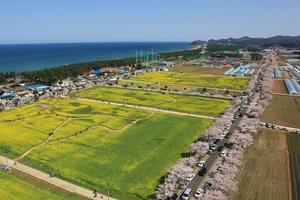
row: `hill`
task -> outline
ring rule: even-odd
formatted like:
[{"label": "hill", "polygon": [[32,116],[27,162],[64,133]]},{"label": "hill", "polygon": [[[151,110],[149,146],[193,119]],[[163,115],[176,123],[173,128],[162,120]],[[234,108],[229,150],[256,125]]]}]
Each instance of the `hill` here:
[{"label": "hill", "polygon": [[[283,36],[279,35],[281,36],[277,36],[266,38],[254,38],[248,37],[246,36],[241,38],[235,39],[234,38],[222,39],[216,40],[212,39],[208,41],[207,42],[208,45],[211,44],[234,45],[245,46],[253,45],[266,46],[274,46],[293,47],[299,47],[300,45],[300,36]],[[191,45],[198,45],[197,41],[192,41],[194,42],[188,43]]]}]

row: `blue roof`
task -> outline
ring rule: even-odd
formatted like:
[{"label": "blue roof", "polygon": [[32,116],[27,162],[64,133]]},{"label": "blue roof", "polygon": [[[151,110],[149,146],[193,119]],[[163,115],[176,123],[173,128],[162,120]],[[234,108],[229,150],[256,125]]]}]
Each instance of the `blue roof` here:
[{"label": "blue roof", "polygon": [[26,88],[31,90],[35,89],[38,90],[42,90],[51,88],[51,86],[44,85],[40,84],[35,84],[33,85],[27,86]]},{"label": "blue roof", "polygon": [[4,164],[2,167],[2,169],[6,169],[4,170],[9,169],[9,165],[8,164]]},{"label": "blue roof", "polygon": [[0,98],[13,97],[15,95],[13,94],[4,94],[0,96]]}]

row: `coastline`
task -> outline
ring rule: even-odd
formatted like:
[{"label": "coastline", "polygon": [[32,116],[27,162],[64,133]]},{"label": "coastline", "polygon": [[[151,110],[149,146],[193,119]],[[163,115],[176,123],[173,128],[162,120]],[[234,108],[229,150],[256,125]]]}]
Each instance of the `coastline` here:
[{"label": "coastline", "polygon": [[62,66],[80,63],[101,61],[108,60],[114,60],[125,59],[135,57],[137,51],[141,51],[145,52],[153,49],[155,53],[167,53],[193,49],[196,47],[192,47],[186,42],[115,42],[113,43],[72,43],[38,44],[24,44],[0,45],[0,72],[5,73],[11,71],[18,73],[25,71],[30,72],[47,68],[54,68]]}]

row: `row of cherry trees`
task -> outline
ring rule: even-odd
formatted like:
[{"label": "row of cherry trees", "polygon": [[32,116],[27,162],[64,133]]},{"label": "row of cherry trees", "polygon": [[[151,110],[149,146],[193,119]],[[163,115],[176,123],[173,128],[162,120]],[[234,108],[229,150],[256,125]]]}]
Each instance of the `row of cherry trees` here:
[{"label": "row of cherry trees", "polygon": [[[227,199],[225,192],[229,190],[237,191],[238,190],[236,178],[239,170],[238,169],[242,162],[244,156],[244,152],[247,147],[253,143],[253,138],[252,134],[255,133],[260,123],[257,117],[263,112],[263,108],[267,106],[268,101],[272,99],[271,91],[272,87],[272,80],[271,69],[277,64],[273,61],[269,64],[263,65],[252,78],[246,88],[246,92],[252,92],[256,85],[261,81],[263,98],[251,109],[251,114],[253,118],[249,118],[245,119],[244,123],[241,127],[239,133],[235,134],[234,144],[235,144],[233,148],[224,159],[219,167],[221,171],[213,176],[210,182],[211,187],[204,195],[202,199],[207,200],[220,200]],[[234,105],[239,105],[241,102],[240,98],[233,101]]]},{"label": "row of cherry trees", "polygon": [[[251,109],[250,114],[253,118],[247,118],[241,128],[239,133],[235,135],[234,141],[235,145],[224,159],[221,166],[222,172],[214,175],[210,182],[211,186],[210,189],[205,192],[202,199],[209,200],[220,200],[227,199],[225,192],[229,190],[238,191],[236,176],[238,172],[238,168],[242,163],[244,152],[247,147],[253,143],[253,138],[252,134],[256,132],[256,130],[260,123],[257,118],[262,113],[264,108],[272,98],[271,92],[272,86],[272,74],[271,70],[275,65],[274,60],[271,63],[263,65],[257,70],[257,74],[253,75],[245,90],[247,92],[251,92],[254,88],[260,82],[262,86],[262,90],[263,98]],[[177,187],[193,170],[193,166],[197,163],[198,159],[206,153],[209,148],[209,143],[220,137],[226,125],[231,125],[235,109],[238,106],[242,103],[240,98],[236,98],[232,105],[228,106],[223,115],[216,119],[215,123],[211,127],[204,131],[200,140],[190,145],[189,149],[190,157],[180,159],[178,163],[168,170],[165,183],[158,185],[156,195],[157,199],[162,199],[165,197],[171,197],[175,192]]]}]

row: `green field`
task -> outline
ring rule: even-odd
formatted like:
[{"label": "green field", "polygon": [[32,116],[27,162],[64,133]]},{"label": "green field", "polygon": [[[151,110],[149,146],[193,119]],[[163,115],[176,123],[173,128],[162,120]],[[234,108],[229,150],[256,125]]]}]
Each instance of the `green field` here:
[{"label": "green field", "polygon": [[[48,138],[50,132],[54,134],[48,144],[38,146],[20,161],[28,165],[48,173],[53,173],[57,176],[91,190],[96,189],[101,193],[106,194],[106,187],[110,187],[111,196],[121,199],[146,199],[155,193],[156,188],[164,174],[163,166],[166,164],[168,168],[172,166],[180,159],[182,154],[188,152],[188,146],[200,137],[201,133],[212,124],[212,120],[161,113],[154,113],[122,106],[70,99],[52,99],[43,101],[27,106],[0,113],[1,124],[4,124],[0,133],[1,141],[1,147],[8,147],[11,151],[9,157],[14,158],[20,155],[32,146],[40,144]],[[30,134],[30,129],[24,128],[22,123],[39,123],[40,134],[34,131]],[[10,132],[10,137],[5,137],[10,128],[16,132]],[[12,122],[5,122],[9,119],[19,119]],[[18,132],[23,132],[21,136]]]},{"label": "green field", "polygon": [[286,135],[287,137],[290,162],[290,173],[291,179],[292,195],[292,199],[295,200],[300,198],[300,173],[299,175],[300,167],[300,135],[298,134],[287,133]]},{"label": "green field", "polygon": [[182,95],[172,94],[174,95],[165,94],[157,92],[152,92],[141,90],[126,89],[120,88],[116,88],[96,87],[77,92],[71,94],[77,97],[100,100],[105,101],[109,101],[134,105],[152,107],[177,111],[189,113],[199,114],[211,116],[217,116],[221,114],[227,106],[231,105],[231,101],[227,100],[201,97],[197,96]]},{"label": "green field", "polygon": [[250,79],[248,78],[242,78],[222,76],[218,76],[202,75],[183,73],[165,72],[164,72],[153,72],[145,74],[131,77],[130,80],[153,82],[165,83],[172,84],[188,86],[205,87],[218,88],[225,89],[223,88],[234,90],[243,90],[247,84]]},{"label": "green field", "polygon": [[38,200],[43,199],[52,200],[75,199],[73,200],[80,199],[87,199],[72,193],[63,192],[54,188],[52,188],[44,184],[40,183],[28,178],[13,172],[9,174],[2,170],[0,172],[1,185],[0,190],[0,195],[1,199],[16,200],[22,199],[23,200]]},{"label": "green field", "polygon": [[[33,146],[40,144],[45,141],[54,130],[57,127],[63,123],[69,118],[76,122],[76,118],[79,121],[89,120],[88,117],[94,117],[88,127],[96,125],[102,125],[117,129],[136,119],[148,116],[151,112],[104,104],[93,102],[76,101],[71,99],[52,99],[50,100],[46,100],[20,108],[13,109],[0,113],[0,138],[1,136],[0,145],[2,150],[7,149],[11,149],[10,157],[14,158],[18,157],[28,149]],[[63,135],[59,137],[59,133],[53,136],[58,138],[73,134],[77,131],[79,131],[86,126],[81,125],[77,126],[74,125],[69,132],[60,133]],[[115,115],[114,122],[106,120]],[[103,121],[99,115],[110,115],[106,118],[102,117]],[[3,150],[0,153],[3,154]]]}]

